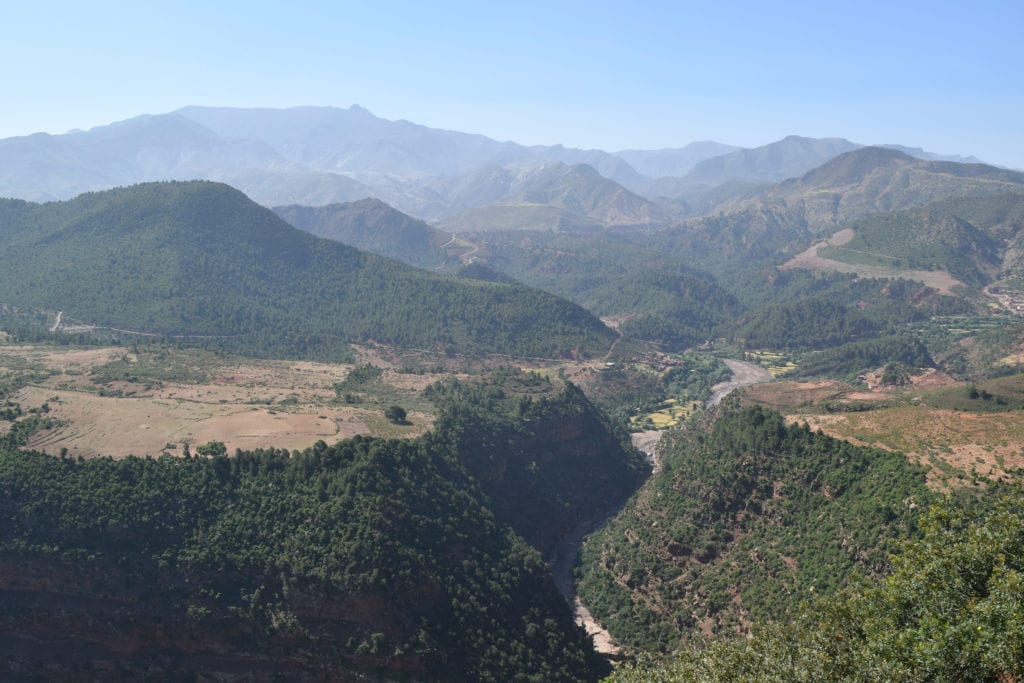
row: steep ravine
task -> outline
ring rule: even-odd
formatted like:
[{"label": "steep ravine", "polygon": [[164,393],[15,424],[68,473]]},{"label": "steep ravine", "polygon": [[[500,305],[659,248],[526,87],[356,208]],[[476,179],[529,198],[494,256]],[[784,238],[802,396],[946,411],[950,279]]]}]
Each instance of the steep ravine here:
[{"label": "steep ravine", "polygon": [[[577,624],[584,627],[586,631],[593,639],[595,651],[611,659],[619,659],[622,655],[622,648],[616,644],[612,636],[592,615],[576,594],[572,577],[573,569],[583,540],[586,536],[603,527],[608,520],[618,512],[621,506],[607,510],[603,518],[580,523],[559,543],[552,555],[551,566],[555,581],[559,590],[572,607]],[[633,445],[655,463],[656,468],[658,462],[655,452],[663,431],[648,431],[632,434]]]}]

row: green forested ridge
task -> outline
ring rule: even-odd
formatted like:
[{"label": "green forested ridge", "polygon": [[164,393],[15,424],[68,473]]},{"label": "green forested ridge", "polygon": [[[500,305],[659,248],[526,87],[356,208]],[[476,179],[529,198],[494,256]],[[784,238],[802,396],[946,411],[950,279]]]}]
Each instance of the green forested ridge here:
[{"label": "green forested ridge", "polygon": [[755,312],[741,328],[739,333],[747,345],[754,348],[817,349],[831,347],[850,341],[866,338],[878,333],[881,325],[858,310],[824,298],[809,298],[794,303],[771,306]]},{"label": "green forested ridge", "polygon": [[[820,248],[817,253],[821,257],[848,263],[890,268],[894,270],[908,269],[946,271],[968,285],[981,286],[990,281],[1000,264],[1000,249],[995,240],[971,224],[951,216],[922,215],[920,211],[883,214],[865,219],[853,225],[854,235],[850,242],[842,246],[831,246]],[[920,225],[914,224],[919,215],[923,219]]]},{"label": "green forested ridge", "polygon": [[826,299],[836,303],[861,309],[879,309],[886,313],[882,320],[904,320],[911,315],[911,308],[925,314],[951,314],[968,312],[972,309],[961,297],[945,295],[919,282],[905,279],[866,278],[853,274],[814,272],[802,269],[782,270],[774,268],[754,268],[728,281],[729,289],[741,302],[744,307],[754,311],[772,305],[788,305],[815,299]]},{"label": "green forested ridge", "polygon": [[564,297],[599,315],[628,317],[619,330],[628,336],[657,342],[674,351],[698,343],[710,336],[714,327],[733,318],[740,311],[736,300],[709,275],[683,266],[678,261],[656,251],[631,244],[613,236],[593,235],[583,236],[549,232],[522,232],[513,234],[491,233],[484,235],[483,257],[489,266],[521,282]]},{"label": "green forested ridge", "polygon": [[391,207],[377,199],[366,199],[355,202],[316,207],[294,205],[275,207],[274,212],[295,227],[318,236],[344,243],[362,250],[388,257],[422,268],[433,268],[452,265],[457,259],[450,258],[440,246],[448,239],[444,233]]},{"label": "green forested ridge", "polygon": [[19,306],[62,311],[76,321],[163,335],[209,335],[207,342],[262,355],[338,357],[347,353],[346,342],[373,340],[407,347],[544,356],[596,353],[606,349],[615,335],[582,309],[543,292],[522,287],[432,274],[298,231],[228,186],[203,182],[149,184],[81,196],[66,202],[37,205],[11,200],[0,200],[0,300]]},{"label": "green forested ridge", "polygon": [[[469,265],[457,270],[460,276],[496,282],[521,282],[565,298],[598,315],[631,315],[622,330],[635,338],[655,341],[675,350],[706,339],[715,325],[725,321],[738,312],[737,303],[710,276],[684,267],[655,251],[636,246],[611,235],[576,235],[559,232],[518,231],[490,231],[474,236],[478,251]],[[446,235],[373,199],[348,204],[323,207],[288,206],[275,209],[278,215],[304,230],[417,266],[453,268],[457,260],[439,247]]]},{"label": "green forested ridge", "polygon": [[744,296],[749,312],[737,320],[732,327],[723,326],[721,331],[742,340],[748,348],[772,348],[796,350],[822,349],[902,331],[908,323],[919,323],[934,315],[967,313],[971,306],[960,298],[941,295],[921,284],[907,280],[886,280],[837,275],[816,276],[806,271],[777,271],[771,273],[755,272],[741,279],[733,288]]},{"label": "green forested ridge", "polygon": [[793,374],[797,377],[809,377],[820,376],[849,378],[867,370],[871,370],[893,362],[911,368],[921,368],[934,367],[935,363],[924,344],[916,338],[906,335],[889,335],[845,344],[832,348],[811,353],[801,358],[799,367]]},{"label": "green forested ridge", "polygon": [[1024,674],[1024,523],[1018,490],[1005,497],[999,497],[982,512],[948,502],[932,510],[921,522],[922,539],[905,542],[893,560],[894,572],[878,582],[863,582],[833,597],[808,601],[789,620],[757,624],[751,638],[719,642],[685,651],[674,661],[623,668],[608,680],[613,683],[711,683],[803,681],[865,683],[935,681],[945,683],[987,683],[1019,680]]},{"label": "green forested ridge", "polygon": [[436,433],[442,438],[453,438],[460,460],[488,494],[498,521],[508,524],[546,555],[576,525],[597,520],[619,505],[637,488],[649,470],[642,456],[629,445],[628,435],[611,424],[590,402],[578,388],[567,382],[559,388],[538,375],[516,371],[497,372],[487,383],[470,384],[454,381],[432,386],[427,393],[442,409],[436,423]]},{"label": "green forested ridge", "polygon": [[1019,257],[1016,253],[1017,239],[1024,224],[1024,193],[948,199],[920,208],[881,214],[864,218],[852,223],[853,237],[850,242],[840,247],[829,247],[818,252],[821,256],[851,263],[863,262],[901,268],[947,271],[968,284],[979,285],[989,282],[1004,266],[1004,259],[1009,248],[1009,262],[1005,264],[1011,270],[1019,269]]},{"label": "green forested ridge", "polygon": [[[321,443],[300,454],[271,449],[237,453],[235,457],[75,461],[7,450],[0,453],[0,558],[5,608],[0,623],[10,674],[35,675],[44,669],[94,677],[111,668],[132,678],[156,667],[172,677],[222,671],[335,677],[353,681],[361,676],[426,680],[571,681],[592,679],[600,669],[582,632],[577,630],[538,553],[494,518],[479,487],[448,449],[428,442],[357,438],[331,446]],[[90,630],[79,632],[76,623],[92,623]]]},{"label": "green forested ridge", "polygon": [[854,446],[796,425],[788,427],[781,415],[758,407],[726,412],[710,426],[693,423],[663,450],[663,470],[603,529],[584,543],[579,589],[582,600],[619,641],[641,650],[670,651],[702,631],[720,634],[740,628],[750,620],[780,619],[812,592],[828,594],[843,586],[854,572],[884,572],[894,541],[914,528],[914,509],[932,498],[924,483],[924,469],[909,464],[901,454]]}]

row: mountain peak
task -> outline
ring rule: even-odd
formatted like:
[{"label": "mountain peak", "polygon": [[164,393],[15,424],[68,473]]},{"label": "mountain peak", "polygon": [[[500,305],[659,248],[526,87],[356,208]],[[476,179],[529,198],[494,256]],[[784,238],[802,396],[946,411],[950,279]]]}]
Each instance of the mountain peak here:
[{"label": "mountain peak", "polygon": [[354,114],[376,118],[377,118],[372,112],[358,104],[354,102],[347,110],[349,113]]},{"label": "mountain peak", "polygon": [[812,138],[790,135],[782,139],[753,149],[742,149],[723,155],[704,160],[694,166],[686,179],[700,183],[720,183],[728,181],[738,181],[760,183],[770,183],[800,176],[837,156],[861,146],[841,138]]},{"label": "mountain peak", "polygon": [[870,173],[884,166],[915,164],[918,160],[898,150],[874,146],[860,148],[839,155],[806,173],[800,180],[803,185],[846,185],[860,182]]}]

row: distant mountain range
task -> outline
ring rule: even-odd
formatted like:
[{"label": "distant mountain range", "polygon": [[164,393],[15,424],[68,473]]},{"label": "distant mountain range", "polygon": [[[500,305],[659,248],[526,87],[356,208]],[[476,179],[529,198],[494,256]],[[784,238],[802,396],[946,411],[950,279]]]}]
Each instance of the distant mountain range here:
[{"label": "distant mountain range", "polygon": [[[497,204],[474,210],[486,219],[473,226],[445,223],[441,231],[374,200],[323,207],[279,207],[276,212],[297,227],[416,265],[457,273],[469,261],[473,277],[495,281],[511,279],[569,299],[596,314],[613,318],[627,336],[655,341],[667,348],[686,347],[727,329],[741,311],[738,301],[760,285],[755,273],[779,265],[847,227],[854,239],[845,249],[835,245],[820,253],[825,261],[883,266],[868,269],[866,277],[903,277],[902,270],[944,271],[975,290],[1004,274],[1021,274],[1020,217],[1024,200],[1024,174],[985,165],[921,160],[890,148],[865,147],[842,154],[801,176],[721,201],[713,214],[680,221],[660,230],[635,231],[632,226],[611,226],[597,234],[582,234],[583,222],[562,233],[538,221],[529,231],[521,220],[528,208],[541,217],[560,217],[550,196],[508,207],[510,215],[519,211],[519,226],[506,224]],[[612,184],[588,167],[559,167],[537,185],[537,191],[557,192],[562,179],[573,172],[590,181]],[[487,183],[509,182],[510,171],[493,167],[480,183],[462,188],[468,201],[478,191],[487,203]],[[515,181],[528,188],[533,174],[523,173]],[[837,268],[819,260],[814,267],[826,270]],[[843,272],[858,272],[856,268],[838,268]],[[493,195],[509,191],[502,185]]]},{"label": "distant mountain range", "polygon": [[[39,134],[0,140],[0,196],[42,201],[66,199],[85,192],[156,180],[208,179],[231,184],[265,206],[302,205],[319,206],[374,197],[413,216],[463,230],[543,228],[567,230],[663,224],[676,217],[702,215],[724,201],[750,194],[762,185],[798,176],[859,145],[839,138],[815,139],[794,136],[756,149],[741,149],[715,142],[698,142],[676,149],[607,151],[524,145],[376,117],[358,105],[348,108],[300,107],[289,109],[250,109],[187,107],[168,114],[142,116],[97,128],[60,135]],[[938,158],[920,149],[898,148],[919,158]]]}]

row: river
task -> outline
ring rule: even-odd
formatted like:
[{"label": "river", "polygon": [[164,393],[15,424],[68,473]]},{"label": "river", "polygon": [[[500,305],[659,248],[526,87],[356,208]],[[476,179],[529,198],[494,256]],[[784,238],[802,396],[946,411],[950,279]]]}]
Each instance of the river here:
[{"label": "river", "polygon": [[735,389],[753,384],[770,381],[772,377],[769,371],[757,365],[746,362],[730,359],[723,359],[724,363],[729,367],[733,375],[728,381],[717,384],[712,387],[712,396],[705,402],[706,407],[711,407],[716,405]]},{"label": "river", "polygon": [[[588,535],[601,528],[617,510],[602,519],[580,524],[560,543],[553,556],[551,566],[558,589],[573,608],[576,623],[584,628],[593,639],[595,651],[611,658],[622,657],[622,648],[616,644],[610,633],[592,616],[575,592],[572,577],[572,573],[583,539]],[[735,389],[772,380],[770,373],[762,367],[746,362],[729,359],[723,359],[734,375],[728,381],[712,386],[712,395],[706,402],[707,408],[716,405]],[[652,464],[654,474],[660,470],[661,464],[657,449],[664,431],[649,430],[631,434],[634,447],[645,454]]]},{"label": "river", "polygon": [[[575,593],[571,574],[583,540],[588,535],[601,528],[617,510],[613,510],[604,519],[578,525],[559,545],[554,554],[551,564],[554,577],[559,590],[573,608],[576,623],[584,628],[593,639],[595,651],[611,658],[616,658],[622,656],[622,648],[617,645],[611,635],[591,614]],[[646,454],[656,469],[660,463],[655,453],[663,431],[648,431],[632,434],[633,444],[637,449]]]}]

